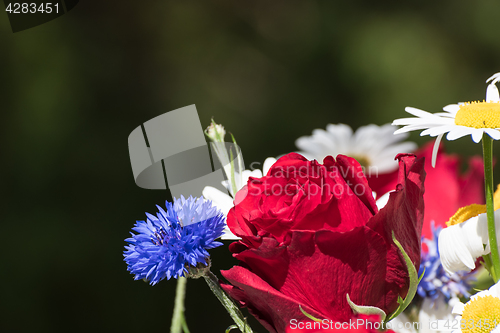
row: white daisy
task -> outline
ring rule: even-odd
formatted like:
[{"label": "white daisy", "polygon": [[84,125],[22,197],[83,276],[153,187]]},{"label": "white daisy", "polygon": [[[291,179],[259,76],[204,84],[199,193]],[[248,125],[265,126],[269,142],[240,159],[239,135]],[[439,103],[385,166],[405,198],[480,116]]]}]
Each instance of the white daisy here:
[{"label": "white daisy", "polygon": [[448,302],[442,294],[435,301],[429,298],[425,298],[422,303],[421,308],[419,312],[419,318],[420,326],[419,333],[426,333],[447,332],[444,330],[440,331],[436,331],[430,324],[439,321],[446,321],[451,322],[454,318],[452,311],[454,305],[460,302],[459,298],[455,297],[451,298]]},{"label": "white daisy", "polygon": [[408,106],[405,110],[417,118],[407,118],[397,119],[391,124],[396,125],[405,125],[393,134],[399,134],[411,131],[425,129],[421,132],[420,136],[429,135],[432,137],[437,137],[434,147],[432,159],[432,165],[435,166],[436,157],[439,144],[444,134],[448,133],[446,138],[451,141],[467,135],[471,135],[473,141],[479,144],[484,133],[488,134],[493,140],[500,140],[500,97],[496,84],[500,79],[500,73],[496,73],[486,81],[491,83],[487,86],[486,97],[486,101],[454,104],[448,105],[443,108],[444,112],[434,114]]},{"label": "white daisy", "polygon": [[398,153],[409,153],[416,149],[416,144],[411,142],[400,142],[409,136],[406,134],[395,136],[393,134],[396,127],[389,124],[378,126],[373,124],[361,127],[354,133],[352,129],[348,125],[342,124],[334,125],[328,123],[326,130],[320,129],[314,129],[311,136],[304,136],[297,139],[295,144],[301,151],[298,152],[310,160],[315,159],[321,162],[328,155],[334,156],[341,154],[355,158],[364,168],[374,167],[377,172],[382,173],[387,173],[398,169],[398,163],[394,159]]},{"label": "white daisy", "polygon": [[[450,219],[447,223],[448,227],[444,228],[439,235],[438,244],[441,262],[446,272],[450,275],[459,271],[470,271],[476,268],[475,262],[477,258],[490,253],[486,209],[485,205],[476,205],[472,205],[460,208]],[[500,235],[500,210],[495,210],[495,221],[497,233],[497,239]]]},{"label": "white daisy", "polygon": [[[450,324],[453,320],[454,316],[451,311],[455,304],[460,303],[459,299],[455,297],[450,299],[448,303],[442,294],[441,296],[434,300],[427,298],[424,299],[418,313],[418,322],[411,322],[404,312],[394,319],[390,321],[387,327],[398,333],[432,333],[447,332],[445,331],[437,331],[435,326],[437,321],[448,321]],[[430,324],[434,322],[434,326]]]},{"label": "white daisy", "polygon": [[[403,312],[389,322],[387,324],[386,328],[392,330],[397,333],[417,333],[418,331],[418,325],[416,328],[413,323],[414,322],[411,322],[404,312]],[[416,324],[419,325],[421,324]]]},{"label": "white daisy", "polygon": [[[234,187],[231,181],[223,181],[223,185],[228,189],[229,193],[233,194],[231,189],[236,188],[236,192],[238,191],[247,184],[249,177],[260,178],[266,175],[272,165],[276,162],[276,158],[269,157],[264,162],[262,171],[258,169],[252,170],[245,170],[240,173],[234,172],[234,178],[235,182]],[[206,186],[202,193],[205,198],[209,200],[223,212],[226,217],[230,209],[234,206],[233,197],[211,186]],[[226,240],[235,240],[240,239],[231,232],[227,226],[224,228],[224,233],[221,239]]]},{"label": "white daisy", "polygon": [[482,291],[472,296],[468,302],[464,304],[460,302],[455,305],[452,310],[453,314],[457,315],[456,319],[458,322],[460,327],[451,333],[472,332],[491,332],[496,333],[500,332],[500,283],[498,283],[487,289],[489,290]]}]

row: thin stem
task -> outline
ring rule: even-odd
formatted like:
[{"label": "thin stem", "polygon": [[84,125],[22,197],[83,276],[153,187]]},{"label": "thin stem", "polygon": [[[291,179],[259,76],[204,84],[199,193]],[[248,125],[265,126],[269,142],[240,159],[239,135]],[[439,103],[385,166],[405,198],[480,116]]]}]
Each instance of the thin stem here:
[{"label": "thin stem", "polygon": [[235,180],[235,172],[234,159],[232,151],[232,147],[230,147],[230,163],[231,167],[230,182],[231,187],[232,185],[232,190],[233,192],[232,195],[234,199],[237,191],[237,188]]},{"label": "thin stem", "polygon": [[206,274],[203,276],[208,285],[212,291],[226,309],[242,333],[253,333],[252,329],[248,325],[243,315],[238,307],[228,295],[224,291],[220,286],[217,278],[211,271],[207,270]]},{"label": "thin stem", "polygon": [[189,329],[188,329],[187,325],[184,314],[182,317],[182,326],[184,333],[190,333]]},{"label": "thin stem", "polygon": [[491,252],[492,274],[495,284],[498,280],[500,276],[500,257],[496,235],[496,231],[494,214],[493,189],[493,139],[488,135],[485,132],[482,139],[483,145],[483,153],[485,176],[485,189],[487,213],[488,229],[488,234]]},{"label": "thin stem", "polygon": [[185,297],[186,289],[187,278],[183,277],[179,277],[177,281],[176,293],[175,302],[170,331],[172,333],[182,333],[184,324],[187,329],[187,326],[185,323],[184,314],[184,301]]}]

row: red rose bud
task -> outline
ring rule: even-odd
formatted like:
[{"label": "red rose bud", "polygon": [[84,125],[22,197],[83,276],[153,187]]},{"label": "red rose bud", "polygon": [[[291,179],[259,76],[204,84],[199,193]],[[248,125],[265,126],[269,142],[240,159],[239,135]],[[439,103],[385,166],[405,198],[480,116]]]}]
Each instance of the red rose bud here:
[{"label": "red rose bud", "polygon": [[301,312],[299,304],[306,313],[318,318],[324,318],[340,322],[349,321],[353,313],[346,299],[346,293],[355,304],[363,306],[376,306],[389,315],[398,308],[397,298],[406,296],[409,285],[408,271],[401,253],[392,240],[392,231],[417,269],[420,264],[420,242],[424,207],[423,202],[424,160],[408,154],[398,155],[399,163],[398,183],[386,206],[378,212],[371,190],[359,164],[354,158],[338,155],[336,161],[331,157],[327,157],[322,165],[315,161],[309,161],[300,155],[292,153],[279,159],[264,177],[259,179],[251,178],[246,187],[236,194],[235,206],[228,214],[227,224],[234,234],[243,239],[230,245],[233,256],[241,261],[241,265],[221,273],[233,285],[223,285],[224,289],[243,306],[248,307],[249,311],[271,332],[285,332],[292,318],[301,321],[310,320]]}]

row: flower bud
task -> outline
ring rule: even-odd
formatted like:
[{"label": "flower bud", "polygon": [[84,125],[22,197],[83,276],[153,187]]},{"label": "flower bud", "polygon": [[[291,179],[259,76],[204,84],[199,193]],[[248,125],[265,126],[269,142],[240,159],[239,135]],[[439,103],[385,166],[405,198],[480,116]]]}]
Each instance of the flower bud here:
[{"label": "flower bud", "polygon": [[220,124],[216,124],[212,119],[212,123],[206,128],[205,133],[210,139],[211,140],[215,142],[224,142],[224,138],[226,133],[224,127]]}]

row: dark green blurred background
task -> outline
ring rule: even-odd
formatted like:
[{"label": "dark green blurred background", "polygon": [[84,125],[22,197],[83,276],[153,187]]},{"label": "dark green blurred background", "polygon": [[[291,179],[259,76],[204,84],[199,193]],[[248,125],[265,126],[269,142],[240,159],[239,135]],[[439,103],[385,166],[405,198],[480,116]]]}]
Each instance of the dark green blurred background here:
[{"label": "dark green blurred background", "polygon": [[[363,0],[297,1],[166,1],[81,1],[71,12],[51,22],[13,35],[5,13],[0,14],[1,112],[1,207],[0,332],[168,332],[176,281],[164,281],[153,287],[131,277],[122,258],[124,241],[134,223],[167,199],[165,191],[144,190],[135,185],[128,156],[127,137],[134,128],[154,116],[195,103],[205,127],[212,116],[235,135],[248,163],[296,150],[293,140],[329,123],[346,123],[355,128],[370,123],[383,124],[405,116],[404,106],[412,106],[435,112],[453,102],[484,99],[487,77],[500,70],[500,38],[497,22],[500,5],[499,0],[385,1]],[[223,332],[232,322],[201,279],[188,281],[187,318],[192,332]],[[480,146],[465,138],[446,144],[448,150],[468,155],[482,152]],[[229,269],[234,263],[225,245],[213,251],[214,271]],[[412,138],[421,144],[429,139],[412,133]]]}]

